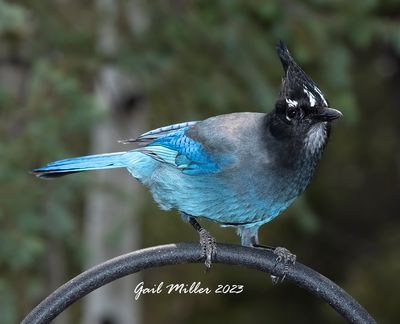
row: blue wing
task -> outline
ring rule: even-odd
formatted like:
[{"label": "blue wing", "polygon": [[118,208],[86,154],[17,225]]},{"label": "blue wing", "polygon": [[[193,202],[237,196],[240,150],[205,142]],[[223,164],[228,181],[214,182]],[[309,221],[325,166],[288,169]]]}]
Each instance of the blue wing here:
[{"label": "blue wing", "polygon": [[221,164],[217,163],[216,159],[212,157],[210,153],[205,150],[202,144],[194,140],[186,135],[186,131],[198,122],[187,122],[159,128],[148,132],[133,140],[124,141],[126,143],[135,141],[146,145],[135,150],[143,153],[163,163],[166,163],[180,169],[183,173],[193,175],[205,174],[218,172],[221,168]]},{"label": "blue wing", "polygon": [[164,136],[166,136],[170,135],[176,131],[184,128],[187,129],[192,126],[199,122],[197,121],[192,121],[188,122],[184,122],[158,128],[147,132],[141,135],[137,138],[119,141],[124,144],[133,143],[139,143],[143,145],[144,144],[145,145],[151,142]]}]

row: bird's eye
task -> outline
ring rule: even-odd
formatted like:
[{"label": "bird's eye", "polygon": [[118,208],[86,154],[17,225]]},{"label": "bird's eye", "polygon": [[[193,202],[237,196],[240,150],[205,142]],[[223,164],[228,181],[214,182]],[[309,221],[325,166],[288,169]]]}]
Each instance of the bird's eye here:
[{"label": "bird's eye", "polygon": [[298,113],[298,111],[299,109],[295,107],[288,107],[288,109],[286,111],[286,119],[289,121],[296,117]]}]

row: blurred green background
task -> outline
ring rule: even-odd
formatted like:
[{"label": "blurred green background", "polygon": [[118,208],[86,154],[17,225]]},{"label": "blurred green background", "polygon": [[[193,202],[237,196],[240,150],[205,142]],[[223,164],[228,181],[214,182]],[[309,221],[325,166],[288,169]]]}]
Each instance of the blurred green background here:
[{"label": "blurred green background", "polygon": [[[262,228],[260,238],[265,244],[285,246],[297,255],[299,260],[327,276],[348,291],[381,323],[400,323],[400,126],[400,2],[393,0],[342,1],[338,0],[279,1],[139,0],[113,1],[47,1],[0,1],[0,323],[16,323],[55,288],[82,271],[91,252],[85,245],[84,227],[87,190],[93,190],[98,173],[82,174],[47,182],[34,178],[28,171],[52,160],[92,153],[93,129],[111,117],[109,111],[98,108],[96,87],[100,71],[109,66],[135,79],[134,89],[117,98],[118,109],[112,113],[123,117],[144,106],[147,129],[182,121],[202,119],[217,114],[240,111],[271,111],[279,89],[282,70],[274,49],[277,40],[283,39],[300,65],[324,90],[332,106],[340,109],[345,116],[335,123],[330,142],[311,185],[303,196],[277,219]],[[141,278],[149,287],[160,282],[202,282],[204,286],[215,287],[220,283],[243,284],[245,293],[237,295],[148,295],[141,298],[140,320],[147,323],[171,322],[176,323],[262,322],[271,323],[342,323],[341,319],[327,305],[290,284],[272,286],[269,276],[242,268],[217,265],[205,276],[202,265],[185,265],[144,271]],[[174,212],[160,212],[148,193],[143,191],[136,213],[140,242],[136,248],[181,241],[197,241],[197,234]],[[238,239],[232,229],[222,229],[213,223],[203,222],[219,241],[237,243]],[[85,310],[80,301],[69,310],[69,322],[81,322]],[[48,259],[50,254],[56,254],[57,267]],[[111,174],[129,176],[123,171],[103,171]],[[114,194],[127,196],[130,192],[115,190]],[[115,234],[105,245],[122,238]],[[133,130],[123,135],[127,138],[133,136]],[[111,27],[110,39],[104,36]],[[118,323],[106,319],[101,323]],[[61,260],[62,277],[58,275]]]}]

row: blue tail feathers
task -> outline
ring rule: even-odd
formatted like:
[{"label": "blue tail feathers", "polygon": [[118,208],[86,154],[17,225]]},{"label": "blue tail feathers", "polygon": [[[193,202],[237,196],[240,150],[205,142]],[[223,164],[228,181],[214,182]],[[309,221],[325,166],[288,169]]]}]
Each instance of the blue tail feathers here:
[{"label": "blue tail feathers", "polygon": [[61,160],[50,163],[43,167],[35,169],[32,171],[36,176],[44,178],[50,178],[62,176],[73,173],[85,171],[89,170],[106,169],[115,168],[126,167],[126,161],[123,157],[128,152],[119,152],[115,153],[112,153],[93,155],[79,157]]}]

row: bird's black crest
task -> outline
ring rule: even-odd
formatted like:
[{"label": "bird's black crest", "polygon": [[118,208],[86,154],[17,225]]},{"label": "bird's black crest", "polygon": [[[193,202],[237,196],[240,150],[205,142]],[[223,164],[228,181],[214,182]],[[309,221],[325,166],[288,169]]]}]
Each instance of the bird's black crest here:
[{"label": "bird's black crest", "polygon": [[327,107],[328,103],[323,93],[313,80],[307,75],[295,61],[291,55],[286,45],[283,41],[279,41],[276,46],[276,49],[284,70],[284,75],[282,81],[281,96],[285,99],[295,102],[307,100],[311,107]]},{"label": "bird's black crest", "polygon": [[277,43],[276,47],[277,53],[280,59],[285,72],[286,73],[289,66],[289,64],[293,63],[294,61],[285,43],[281,40]]}]

